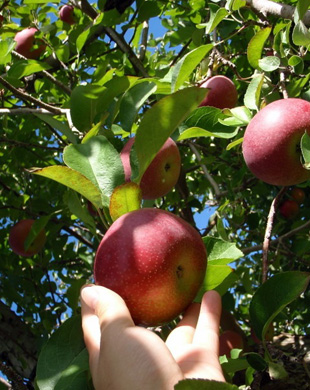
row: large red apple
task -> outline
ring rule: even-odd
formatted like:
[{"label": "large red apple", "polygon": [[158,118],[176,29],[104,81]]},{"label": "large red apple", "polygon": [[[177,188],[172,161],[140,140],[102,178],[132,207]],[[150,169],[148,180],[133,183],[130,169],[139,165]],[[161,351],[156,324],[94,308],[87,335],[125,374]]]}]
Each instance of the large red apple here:
[{"label": "large red apple", "polygon": [[29,234],[33,224],[35,221],[31,219],[26,219],[20,221],[11,228],[9,236],[9,244],[14,252],[20,256],[29,257],[34,255],[38,253],[43,247],[46,241],[46,234],[44,229],[40,231],[27,250],[25,248],[25,242]]},{"label": "large red apple", "polygon": [[246,163],[250,171],[259,179],[267,183],[280,186],[289,186],[297,184],[310,179],[310,171],[304,168],[301,161],[300,140],[305,131],[310,131],[310,102],[297,98],[289,98],[275,101],[267,105],[253,117],[246,129],[243,142],[243,155]]},{"label": "large red apple", "polygon": [[76,23],[76,21],[74,17],[74,7],[70,5],[66,5],[62,6],[59,12],[59,16],[60,20],[69,24],[72,25]]},{"label": "large red apple", "polygon": [[181,218],[169,212],[158,209],[144,208],[127,213],[118,218],[110,227],[99,245],[95,258],[94,271],[95,282],[116,292],[124,299],[136,324],[141,324],[153,326],[169,322],[181,314],[194,299],[204,279],[207,263],[207,255],[205,247],[200,235],[194,228]]},{"label": "large red apple", "polygon": [[232,349],[243,349],[244,345],[242,336],[238,333],[234,331],[230,330],[226,330],[220,335],[219,340],[219,355],[221,356],[226,355],[226,356],[231,358],[230,353]]},{"label": "large red apple", "polygon": [[[168,138],[151,163],[143,175],[140,184],[143,199],[155,199],[165,195],[174,187],[178,180],[181,168],[181,159],[179,150],[175,142],[170,138]],[[130,152],[136,138],[133,137],[128,141],[121,152],[120,156],[123,164],[125,175],[125,180],[129,182],[131,177]]]},{"label": "large red apple", "polygon": [[[34,27],[30,27],[18,32],[15,36],[14,40],[17,42],[15,49],[18,53],[29,59],[36,59],[40,57],[41,53],[45,51],[46,46],[42,40],[35,38],[35,34],[38,30]],[[39,47],[33,48],[35,44]]]},{"label": "large red apple", "polygon": [[227,77],[222,75],[218,75],[210,78],[206,81],[201,84],[200,83],[200,87],[210,89],[205,99],[201,102],[200,106],[210,106],[215,107],[220,109],[229,108],[233,108],[236,106],[238,98],[238,93],[235,84]]}]

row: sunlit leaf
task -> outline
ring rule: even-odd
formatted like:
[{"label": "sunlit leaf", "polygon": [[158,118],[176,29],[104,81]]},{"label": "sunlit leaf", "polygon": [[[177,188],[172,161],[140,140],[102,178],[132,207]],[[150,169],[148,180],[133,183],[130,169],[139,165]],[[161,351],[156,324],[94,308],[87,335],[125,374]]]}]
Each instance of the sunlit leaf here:
[{"label": "sunlit leaf", "polygon": [[141,206],[142,195],[140,187],[136,183],[130,182],[121,185],[115,188],[111,196],[110,201],[109,209],[112,220],[114,221],[121,216],[126,213],[135,210],[139,209]]},{"label": "sunlit leaf", "polygon": [[269,36],[271,32],[272,28],[270,27],[266,27],[266,28],[259,30],[253,37],[250,41],[247,48],[247,57],[249,62],[252,67],[256,69],[259,68],[259,61],[261,57],[262,51],[264,47],[265,43]]}]

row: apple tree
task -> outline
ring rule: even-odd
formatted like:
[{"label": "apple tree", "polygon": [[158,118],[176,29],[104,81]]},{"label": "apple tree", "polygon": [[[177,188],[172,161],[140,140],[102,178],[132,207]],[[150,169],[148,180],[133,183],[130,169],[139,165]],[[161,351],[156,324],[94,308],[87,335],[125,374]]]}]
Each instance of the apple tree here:
[{"label": "apple tree", "polygon": [[[221,294],[223,306],[221,333],[232,332],[236,340],[220,358],[227,384],[187,379],[177,384],[175,389],[305,389],[309,387],[310,365],[310,291],[308,286],[310,275],[310,188],[308,171],[310,158],[310,115],[296,109],[295,98],[307,105],[310,100],[309,77],[310,14],[308,1],[233,0],[221,1],[101,0],[95,1],[3,0],[0,5],[0,159],[2,168],[0,179],[0,293],[0,389],[93,389],[81,330],[79,297],[81,285],[93,281],[93,263],[98,245],[111,225],[120,215],[142,207],[155,207],[178,215],[199,231],[208,253],[208,267],[197,301],[205,290],[215,289]],[[255,156],[256,148],[261,147],[263,156],[288,121],[299,129],[299,137],[284,147],[276,144],[272,153],[277,155],[277,163],[258,162],[257,166],[266,172],[276,169],[288,184],[266,183],[251,172],[243,156],[243,139],[248,125],[257,114],[274,102],[293,98],[283,111],[271,111],[272,133],[263,136],[250,151]],[[175,141],[181,155],[181,168],[175,184],[168,193],[154,199],[140,199],[140,185],[142,177],[169,137]],[[223,108],[210,102],[212,90],[201,85],[214,76],[224,76],[232,81],[237,93],[237,104]],[[131,135],[136,135],[135,148],[130,157],[131,181],[126,187],[121,152]],[[289,177],[294,168],[289,162],[292,155],[305,173],[303,181],[291,182]],[[12,227],[22,220],[32,220],[28,231],[12,238]],[[164,339],[177,322],[177,317],[173,322],[151,329]],[[231,92],[229,87],[218,87],[217,99],[224,101]],[[262,122],[253,134],[255,139],[267,125]],[[12,241],[24,247],[25,252],[16,253]],[[59,13],[62,6],[69,6],[65,17]],[[208,105],[201,104],[209,94]]]}]

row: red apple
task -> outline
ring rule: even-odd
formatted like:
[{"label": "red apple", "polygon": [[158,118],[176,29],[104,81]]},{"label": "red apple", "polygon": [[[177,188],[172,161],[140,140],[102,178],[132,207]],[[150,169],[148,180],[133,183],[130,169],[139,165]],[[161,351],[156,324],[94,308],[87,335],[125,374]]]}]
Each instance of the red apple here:
[{"label": "red apple", "polygon": [[244,346],[242,336],[238,333],[231,330],[227,330],[220,334],[219,341],[219,355],[221,356],[225,355],[229,358],[231,358],[230,353],[232,349],[243,349]]},{"label": "red apple", "polygon": [[[155,199],[165,195],[174,187],[178,180],[181,168],[181,159],[179,150],[175,142],[170,138],[168,138],[143,175],[140,184],[143,199]],[[130,152],[135,140],[134,137],[127,142],[120,154],[124,169],[126,182],[130,181],[131,175],[130,156]]]},{"label": "red apple", "polygon": [[299,205],[296,201],[291,199],[287,199],[279,206],[279,210],[283,217],[287,219],[292,219],[296,217],[299,211]]},{"label": "red apple", "polygon": [[289,186],[297,184],[310,179],[310,170],[305,169],[301,162],[300,140],[305,131],[310,131],[310,103],[302,99],[294,98],[289,98],[275,101],[267,105],[253,117],[246,129],[243,142],[243,155],[246,163],[250,171],[259,179],[267,183],[280,186]]},{"label": "red apple", "polygon": [[304,201],[306,196],[304,190],[300,188],[296,187],[294,187],[291,191],[290,195],[292,196],[292,197],[297,203],[302,204]]},{"label": "red apple", "polygon": [[136,324],[155,326],[171,321],[184,311],[195,297],[204,279],[207,263],[207,256],[205,247],[201,237],[194,228],[181,218],[169,212],[160,209],[144,208],[127,213],[118,218],[110,227],[99,245],[95,258],[94,271],[95,282],[116,292],[124,299]]},{"label": "red apple", "polygon": [[[46,46],[42,40],[35,38],[35,34],[38,30],[34,27],[30,27],[32,28],[27,28],[21,31],[16,34],[14,39],[17,43],[15,48],[16,52],[17,52],[27,58],[32,59],[36,59],[40,57],[41,53],[45,51]],[[38,48],[33,49],[34,45],[38,45]]]},{"label": "red apple", "polygon": [[59,16],[60,20],[69,24],[72,25],[76,23],[76,21],[74,17],[74,7],[70,5],[65,5],[60,9],[59,14]]},{"label": "red apple", "polygon": [[218,75],[210,78],[206,81],[199,85],[203,88],[209,88],[210,90],[205,98],[199,106],[210,106],[215,107],[221,109],[228,108],[232,108],[236,106],[238,98],[238,93],[235,85],[227,76]]},{"label": "red apple", "polygon": [[34,255],[38,253],[42,249],[45,244],[46,240],[46,234],[44,229],[40,231],[27,250],[25,248],[25,242],[29,234],[33,224],[35,221],[31,219],[26,219],[20,221],[11,228],[9,236],[9,244],[14,252],[20,256],[29,257]]},{"label": "red apple", "polygon": [[0,27],[2,27],[3,22],[4,18],[2,14],[0,14]]}]

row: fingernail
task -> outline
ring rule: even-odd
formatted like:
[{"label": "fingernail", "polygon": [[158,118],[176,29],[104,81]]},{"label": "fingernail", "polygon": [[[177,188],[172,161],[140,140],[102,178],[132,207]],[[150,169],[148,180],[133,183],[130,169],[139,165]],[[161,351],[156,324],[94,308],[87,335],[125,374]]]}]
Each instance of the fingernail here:
[{"label": "fingernail", "polygon": [[81,292],[81,296],[85,304],[92,309],[95,310],[99,297],[98,293],[96,290],[95,286],[87,286],[83,288]]}]

